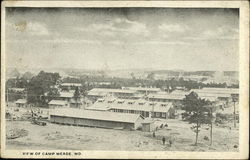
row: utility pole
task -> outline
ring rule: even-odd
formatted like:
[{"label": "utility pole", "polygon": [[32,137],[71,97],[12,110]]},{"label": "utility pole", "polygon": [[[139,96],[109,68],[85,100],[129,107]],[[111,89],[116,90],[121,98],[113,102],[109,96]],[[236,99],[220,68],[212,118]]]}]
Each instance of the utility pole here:
[{"label": "utility pole", "polygon": [[212,106],[210,109],[210,116],[211,120],[210,129],[210,145],[212,145],[213,141],[212,137],[213,138],[212,132],[213,134],[213,129],[212,131],[213,127],[213,115]]},{"label": "utility pole", "polygon": [[153,99],[152,112],[151,117],[154,121],[154,108],[155,104]]},{"label": "utility pole", "polygon": [[234,128],[236,128],[236,117],[235,106],[235,102],[236,102],[235,98],[233,98],[234,106],[234,110],[233,115],[234,113]]},{"label": "utility pole", "polygon": [[152,111],[151,118],[154,119],[154,105],[155,105],[153,101]]},{"label": "utility pole", "polygon": [[6,102],[7,104],[7,108],[8,106],[8,88],[5,89],[7,89],[6,93],[7,92]]}]

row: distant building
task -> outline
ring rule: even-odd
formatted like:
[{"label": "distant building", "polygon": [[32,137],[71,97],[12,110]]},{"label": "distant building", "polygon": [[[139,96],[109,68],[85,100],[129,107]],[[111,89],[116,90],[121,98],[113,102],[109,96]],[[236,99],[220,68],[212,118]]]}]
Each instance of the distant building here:
[{"label": "distant building", "polygon": [[106,92],[104,92],[100,91],[99,93],[99,91],[95,89],[94,91],[93,89],[89,91],[88,92],[87,96],[90,100],[95,101],[100,98],[103,98],[109,94]]},{"label": "distant building", "polygon": [[16,92],[24,92],[25,90],[25,88],[10,88],[7,90],[11,91]]},{"label": "distant building", "polygon": [[69,103],[67,101],[61,100],[51,100],[48,104],[50,109],[60,108],[69,107]]},{"label": "distant building", "polygon": [[165,93],[167,94],[150,94],[146,97],[150,100],[149,101],[164,102],[170,102],[177,103],[181,103],[182,101],[185,97],[185,95],[177,94],[171,94]]},{"label": "distant building", "polygon": [[73,108],[81,108],[82,104],[83,106],[83,101],[82,103],[81,99],[72,99],[68,102],[70,103],[70,107]]},{"label": "distant building", "polygon": [[78,109],[74,109],[70,108],[72,109],[59,109],[55,110],[50,113],[50,121],[53,123],[82,126],[99,127],[103,128],[120,129],[131,129],[135,130],[141,127],[141,122],[142,122],[144,118],[138,114],[126,114],[110,112],[98,111],[94,111]]},{"label": "distant building", "polygon": [[77,88],[75,87],[79,87],[83,86],[79,83],[62,83],[60,86],[61,89],[64,90],[74,90]]},{"label": "distant building", "polygon": [[[233,120],[234,118],[234,107],[232,103],[230,106],[226,107],[221,107],[221,108],[216,110],[217,115],[218,113],[225,116],[225,118],[226,116],[228,120]],[[235,112],[236,120],[239,120],[239,105],[237,102],[235,105]]]},{"label": "distant building", "polygon": [[214,88],[210,87],[212,88],[202,88],[202,91],[206,92],[215,93],[224,93],[235,94],[239,94],[239,88]]},{"label": "distant building", "polygon": [[15,103],[17,107],[27,107],[27,100],[25,99],[18,99]]},{"label": "distant building", "polygon": [[122,89],[130,90],[135,91],[138,93],[147,94],[156,93],[161,91],[161,89],[159,88],[153,88],[139,87],[123,87]]},{"label": "distant building", "polygon": [[200,89],[194,89],[190,90],[193,91],[197,93],[200,97],[203,97],[208,99],[212,97],[213,97],[213,99],[220,101],[228,102],[232,101],[233,96],[239,97],[239,89],[235,88],[204,88]]},{"label": "distant building", "polygon": [[154,122],[152,119],[145,119],[142,123],[142,131],[145,132],[150,132],[155,131],[155,127]]},{"label": "distant building", "polygon": [[61,100],[70,102],[73,98],[74,96],[74,92],[60,92],[60,96],[55,98],[58,100]]},{"label": "distant building", "polygon": [[95,88],[91,90],[88,93],[87,97],[92,100],[95,101],[99,98],[103,98],[108,95],[112,95],[117,97],[120,98],[132,98],[137,99],[138,97],[138,95],[136,95],[136,91],[123,89],[117,89],[101,88]]}]

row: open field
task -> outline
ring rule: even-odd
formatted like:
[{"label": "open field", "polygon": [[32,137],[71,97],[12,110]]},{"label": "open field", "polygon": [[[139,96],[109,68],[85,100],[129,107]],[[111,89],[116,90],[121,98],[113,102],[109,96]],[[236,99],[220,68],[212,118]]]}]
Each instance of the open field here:
[{"label": "open field", "polygon": [[[138,151],[190,151],[238,151],[238,147],[234,149],[234,145],[239,145],[238,129],[232,128],[230,131],[229,127],[221,127],[215,126],[213,129],[213,146],[210,146],[210,141],[204,140],[204,136],[210,137],[210,130],[206,130],[205,125],[200,133],[198,146],[194,146],[195,134],[190,128],[191,125],[186,122],[170,119],[172,120],[167,120],[168,126],[167,128],[156,131],[156,137],[152,137],[152,133],[139,131],[135,131],[117,130],[97,128],[83,127],[70,126],[47,123],[47,126],[42,126],[34,125],[27,121],[7,121],[6,126],[7,132],[12,129],[16,128],[20,129],[24,129],[28,131],[28,135],[20,138],[6,140],[6,148],[9,149],[52,149],[75,150],[103,150]],[[175,143],[170,147],[168,140],[171,136]],[[164,146],[161,139],[164,135],[166,138],[166,143]]]}]

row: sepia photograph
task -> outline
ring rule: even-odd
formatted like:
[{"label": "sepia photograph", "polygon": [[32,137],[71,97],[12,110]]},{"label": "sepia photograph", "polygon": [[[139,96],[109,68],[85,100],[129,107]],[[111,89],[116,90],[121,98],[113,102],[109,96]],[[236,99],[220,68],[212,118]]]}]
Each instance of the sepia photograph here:
[{"label": "sepia photograph", "polygon": [[118,153],[121,151],[142,153],[147,152],[199,152],[211,154],[215,152],[239,154],[241,142],[242,108],[248,110],[247,101],[242,98],[241,63],[240,42],[240,7],[159,7],[118,6],[84,7],[52,6],[48,7],[18,6],[4,6],[4,50],[1,54],[4,61],[4,77],[1,92],[3,102],[1,104],[1,126],[5,129],[1,132],[2,142],[1,149],[12,151],[23,151],[17,156],[74,156],[85,157],[84,152],[77,151],[113,151]]}]

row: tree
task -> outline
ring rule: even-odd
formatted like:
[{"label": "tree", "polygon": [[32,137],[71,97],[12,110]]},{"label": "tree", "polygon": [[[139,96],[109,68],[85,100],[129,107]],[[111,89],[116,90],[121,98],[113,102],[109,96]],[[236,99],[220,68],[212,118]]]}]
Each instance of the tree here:
[{"label": "tree", "polygon": [[26,79],[17,77],[18,78],[12,78],[7,80],[6,83],[6,87],[9,88],[26,88],[28,84],[28,81]]},{"label": "tree", "polygon": [[216,108],[216,107],[210,104],[205,106],[204,107],[205,112],[204,123],[210,126],[210,145],[212,145],[213,139],[213,124],[215,120],[216,116],[214,115]]},{"label": "tree", "polygon": [[155,73],[152,72],[148,74],[147,77],[148,80],[154,80],[155,76]]},{"label": "tree", "polygon": [[74,98],[76,99],[80,98],[80,92],[78,87],[76,87],[74,94]]},{"label": "tree", "polygon": [[47,97],[48,102],[55,98],[60,96],[60,93],[58,89],[56,88],[51,88],[48,93],[47,95],[48,99]]},{"label": "tree", "polygon": [[26,88],[28,84],[28,81],[22,77],[20,78],[16,78],[16,84],[15,84],[17,88]]},{"label": "tree", "polygon": [[210,102],[203,99],[199,98],[198,94],[194,92],[191,92],[188,96],[187,94],[183,101],[183,109],[184,109],[187,116],[186,120],[190,121],[188,122],[194,124],[191,128],[195,133],[196,134],[195,145],[197,145],[198,141],[198,137],[200,130],[201,125],[206,123],[207,122],[207,118],[206,113],[207,115],[207,110],[206,106],[210,104]]},{"label": "tree", "polygon": [[22,77],[23,78],[26,80],[30,80],[33,76],[34,75],[30,72],[25,72]]},{"label": "tree", "polygon": [[32,77],[32,78],[30,81],[28,86],[27,87],[27,91],[28,95],[27,100],[28,103],[44,105],[46,105],[46,102],[44,96],[45,93],[50,91],[51,87],[51,86],[55,86],[60,77],[59,73],[51,73],[42,71],[36,76]]},{"label": "tree", "polygon": [[131,71],[130,75],[133,80],[135,80],[136,79],[134,73],[132,72]]},{"label": "tree", "polygon": [[78,102],[79,100],[81,95],[78,87],[76,87],[74,94],[74,96],[73,96],[75,100],[76,104],[77,109],[78,107]]}]

